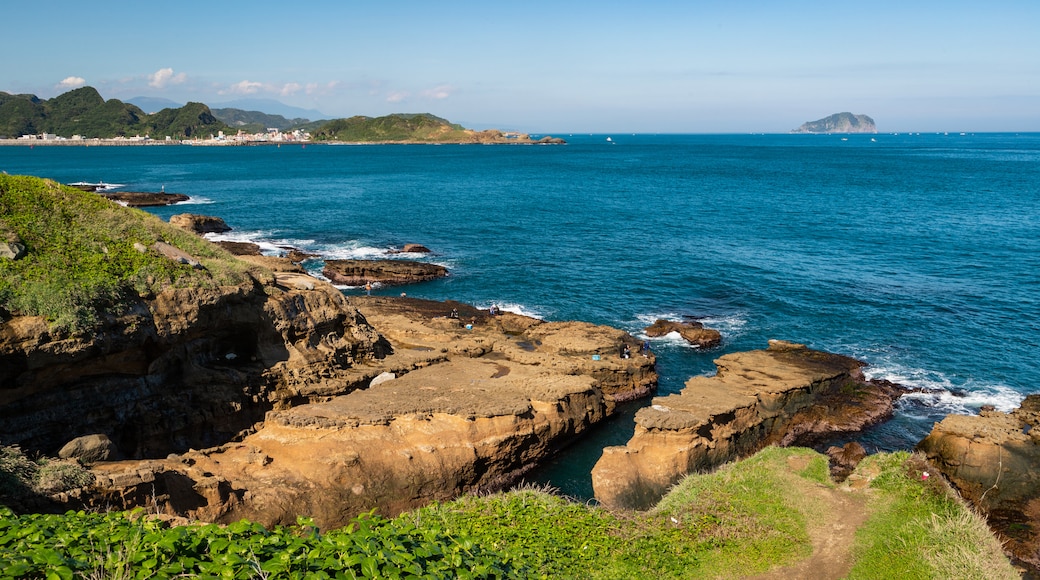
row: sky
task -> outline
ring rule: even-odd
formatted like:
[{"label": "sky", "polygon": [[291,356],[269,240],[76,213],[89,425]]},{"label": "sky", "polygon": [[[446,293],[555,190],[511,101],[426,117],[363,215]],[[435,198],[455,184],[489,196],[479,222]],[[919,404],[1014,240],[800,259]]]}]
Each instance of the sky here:
[{"label": "sky", "polygon": [[805,122],[843,111],[872,116],[881,132],[932,131],[1040,131],[1040,3],[1035,0],[846,2],[832,0],[742,1],[461,1],[183,1],[171,2],[53,0],[44,3],[20,2],[4,4],[4,53],[0,61],[0,91],[50,98],[79,86],[94,86],[106,100],[144,96],[215,104],[260,97],[338,117],[428,112],[472,128],[552,132],[712,133],[787,132]]}]

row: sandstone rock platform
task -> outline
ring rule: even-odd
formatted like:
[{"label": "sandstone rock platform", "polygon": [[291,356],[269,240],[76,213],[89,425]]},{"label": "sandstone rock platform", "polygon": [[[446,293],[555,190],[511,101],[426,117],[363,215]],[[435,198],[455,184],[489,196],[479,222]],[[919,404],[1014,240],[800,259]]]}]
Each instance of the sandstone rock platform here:
[{"label": "sandstone rock platform", "polygon": [[891,416],[894,402],[903,392],[893,385],[864,380],[860,369],[865,364],[845,356],[812,350],[798,344],[771,340],[768,349],[724,355],[715,361],[718,370],[716,376],[691,378],[680,393],[654,399],[652,405],[636,412],[636,431],[626,446],[607,447],[591,473],[596,498],[606,507],[643,509],[651,506],[672,486],[688,473],[709,469],[754,452],[770,444],[805,444],[818,435],[857,431]]},{"label": "sandstone rock platform", "polygon": [[357,514],[374,509],[390,516],[434,500],[446,500],[468,492],[502,489],[613,411],[617,401],[648,395],[657,383],[653,356],[622,359],[617,354],[622,342],[635,347],[639,341],[619,329],[578,322],[546,322],[509,313],[493,316],[464,304],[403,298],[357,297],[348,300],[393,347],[393,354],[352,366],[352,385],[365,385],[382,376],[373,387],[351,390],[338,388],[333,381],[295,383],[286,403],[268,413],[263,423],[239,441],[143,463],[126,462],[97,465],[94,470],[102,489],[89,501],[120,506],[155,498],[162,511],[215,521],[232,521],[245,517],[268,525],[292,523],[301,514],[311,515],[322,527],[342,525]]}]

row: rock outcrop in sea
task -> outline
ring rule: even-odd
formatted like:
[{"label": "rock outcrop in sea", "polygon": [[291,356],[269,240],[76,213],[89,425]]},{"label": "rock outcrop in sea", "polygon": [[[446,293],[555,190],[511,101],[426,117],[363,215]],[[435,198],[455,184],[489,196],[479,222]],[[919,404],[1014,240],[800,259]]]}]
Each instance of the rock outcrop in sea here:
[{"label": "rock outcrop in sea", "polygon": [[808,444],[821,435],[857,431],[891,417],[894,402],[903,392],[889,383],[864,380],[860,368],[865,364],[845,356],[807,349],[804,345],[771,340],[768,349],[729,354],[716,359],[717,375],[691,378],[680,393],[654,399],[652,405],[636,412],[636,431],[626,446],[607,447],[591,473],[596,498],[606,507],[643,509],[651,506],[686,474],[708,469],[750,454],[770,444],[788,445]]},{"label": "rock outcrop in sea", "polygon": [[410,284],[438,279],[449,275],[446,267],[436,264],[407,260],[385,259],[381,260],[326,260],[323,273],[332,283],[350,286],[363,286],[370,282],[385,285],[397,285]]},{"label": "rock outcrop in sea", "polygon": [[819,120],[804,123],[797,129],[790,131],[794,133],[878,133],[873,119],[866,115],[857,115],[847,112],[834,114]]}]

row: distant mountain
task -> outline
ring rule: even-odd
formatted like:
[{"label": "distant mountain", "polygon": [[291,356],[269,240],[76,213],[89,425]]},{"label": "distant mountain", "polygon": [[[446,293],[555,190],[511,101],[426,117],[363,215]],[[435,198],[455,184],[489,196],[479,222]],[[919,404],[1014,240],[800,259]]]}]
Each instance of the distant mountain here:
[{"label": "distant mountain", "polygon": [[228,102],[212,103],[211,107],[218,109],[232,108],[248,111],[259,111],[271,115],[279,115],[288,119],[301,118],[316,120],[330,119],[330,116],[313,109],[305,109],[284,104],[272,99],[253,98],[255,99],[240,99]]},{"label": "distant mountain", "polygon": [[263,132],[268,128],[276,128],[283,131],[298,128],[312,122],[306,118],[299,118],[287,119],[281,115],[273,115],[257,111],[250,111],[234,108],[213,108],[212,112],[219,120],[236,129],[241,129],[249,133]]},{"label": "distant mountain", "polygon": [[16,95],[0,92],[0,136],[13,138],[26,134],[49,133],[65,137],[80,135],[86,138],[108,138],[120,136],[148,135],[155,139],[167,136],[178,138],[202,136],[230,130],[228,126],[216,119],[206,105],[192,102],[178,108],[167,108],[150,116],[137,106],[114,99],[105,101],[94,88],[87,86],[70,91],[48,100],[42,100],[34,95]]},{"label": "distant mountain", "polygon": [[834,114],[822,119],[805,123],[798,128],[791,133],[877,133],[875,122],[871,117],[864,115],[857,115],[847,112]]},{"label": "distant mountain", "polygon": [[135,105],[147,113],[154,113],[166,108],[178,108],[186,104],[163,98],[153,97],[138,96],[126,100],[125,102]]}]

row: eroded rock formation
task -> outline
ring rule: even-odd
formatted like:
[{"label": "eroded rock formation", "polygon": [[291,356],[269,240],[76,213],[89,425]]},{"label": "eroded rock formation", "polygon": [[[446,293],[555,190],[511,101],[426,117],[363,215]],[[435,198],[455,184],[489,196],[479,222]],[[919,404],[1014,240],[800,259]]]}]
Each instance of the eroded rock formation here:
[{"label": "eroded rock formation", "polygon": [[326,284],[302,284],[304,276],[288,273],[225,288],[171,288],[155,296],[133,303],[125,313],[107,318],[105,325],[92,335],[54,335],[45,320],[37,317],[15,317],[0,324],[0,441],[52,455],[75,436],[106,434],[125,457],[148,458],[224,443],[263,418],[266,412],[291,400],[300,384],[344,391],[356,387],[350,369],[366,358],[382,355],[386,344],[337,290]]},{"label": "eroded rock formation", "polygon": [[213,233],[224,233],[232,229],[226,224],[222,218],[216,217],[185,213],[171,216],[169,220],[170,224],[193,232],[198,234]]},{"label": "eroded rock formation", "polygon": [[[251,434],[224,445],[145,462],[115,462],[95,466],[98,488],[69,500],[90,506],[147,505],[154,509],[211,521],[231,521],[244,517],[267,524],[292,523],[300,514],[312,515],[321,526],[335,526],[374,508],[385,514],[395,514],[436,499],[448,499],[469,491],[502,489],[611,412],[616,402],[650,394],[656,383],[653,355],[622,359],[617,354],[622,343],[635,347],[638,342],[622,330],[576,322],[551,323],[507,313],[495,316],[463,304],[396,298],[361,297],[349,301],[393,346],[393,354],[352,365],[342,381],[306,379],[282,386],[280,403]],[[368,389],[352,390],[352,385],[370,385]]]},{"label": "eroded rock formation", "polygon": [[770,444],[808,444],[816,436],[838,432],[854,432],[889,417],[901,391],[890,384],[864,381],[860,369],[863,363],[844,356],[811,350],[799,344],[771,340],[768,349],[724,355],[715,361],[718,371],[715,377],[692,377],[681,393],[658,398],[636,414],[636,431],[626,446],[607,447],[591,473],[596,498],[607,507],[647,508],[652,505],[673,485],[688,473],[713,468],[733,459],[750,454]]},{"label": "eroded rock formation", "polygon": [[1006,550],[1035,569],[1040,569],[1040,529],[1037,524],[1040,513],[1040,453],[1040,395],[1029,395],[1019,408],[1009,413],[983,409],[978,416],[950,415],[934,426],[930,434],[918,444],[918,450],[926,454],[928,459],[951,483],[963,497],[987,514],[990,524],[1007,541]]},{"label": "eroded rock formation", "polygon": [[675,332],[692,345],[705,349],[717,347],[721,344],[722,337],[719,331],[704,327],[702,323],[694,321],[681,322],[658,319],[655,323],[647,327],[644,332],[650,337],[660,337]]}]

